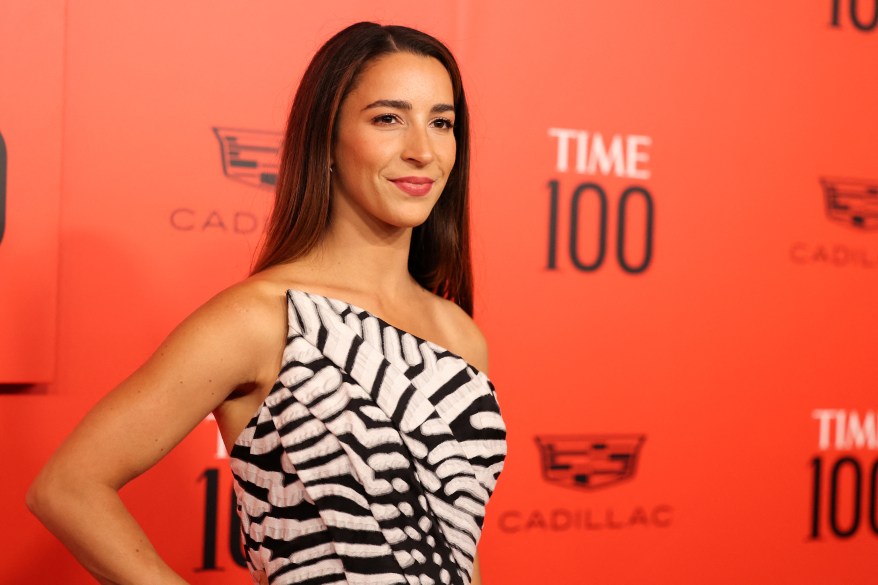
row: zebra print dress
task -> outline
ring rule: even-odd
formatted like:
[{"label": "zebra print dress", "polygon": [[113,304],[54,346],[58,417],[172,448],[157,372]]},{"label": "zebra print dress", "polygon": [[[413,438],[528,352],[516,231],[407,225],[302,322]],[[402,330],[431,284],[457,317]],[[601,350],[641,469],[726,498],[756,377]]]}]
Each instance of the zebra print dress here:
[{"label": "zebra print dress", "polygon": [[230,458],[250,573],[265,571],[271,584],[415,584],[469,585],[487,503],[503,466],[506,452],[505,429],[490,379],[452,352],[394,327],[366,311],[339,300],[300,291],[287,291],[289,329],[281,371],[270,393],[234,445]]}]

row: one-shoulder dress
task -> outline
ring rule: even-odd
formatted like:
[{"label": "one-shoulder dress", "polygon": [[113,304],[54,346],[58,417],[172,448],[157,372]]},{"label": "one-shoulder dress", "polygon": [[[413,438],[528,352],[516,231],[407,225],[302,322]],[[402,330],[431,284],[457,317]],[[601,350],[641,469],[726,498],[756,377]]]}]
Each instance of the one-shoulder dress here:
[{"label": "one-shoulder dress", "polygon": [[236,441],[230,457],[247,560],[251,575],[264,570],[271,584],[418,584],[469,585],[487,503],[505,462],[506,434],[491,380],[459,356],[435,344],[394,327],[363,309],[339,300],[291,289],[288,293],[288,335],[278,378],[259,410]]}]

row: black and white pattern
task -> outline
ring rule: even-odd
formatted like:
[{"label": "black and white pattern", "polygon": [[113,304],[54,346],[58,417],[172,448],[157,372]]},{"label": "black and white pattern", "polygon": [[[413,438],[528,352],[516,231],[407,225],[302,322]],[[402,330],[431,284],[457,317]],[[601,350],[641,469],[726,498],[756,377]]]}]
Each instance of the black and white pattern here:
[{"label": "black and white pattern", "polygon": [[505,428],[489,378],[449,351],[394,327],[362,309],[345,302],[291,289],[287,294],[289,330],[281,371],[273,389],[232,448],[231,463],[250,572],[264,569],[273,585],[295,583],[469,585],[487,502],[503,467],[506,451]]}]

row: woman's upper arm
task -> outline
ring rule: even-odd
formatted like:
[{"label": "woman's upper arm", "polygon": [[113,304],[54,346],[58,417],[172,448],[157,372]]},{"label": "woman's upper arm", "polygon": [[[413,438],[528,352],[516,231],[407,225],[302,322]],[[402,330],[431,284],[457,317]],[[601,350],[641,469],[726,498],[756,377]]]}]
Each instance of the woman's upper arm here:
[{"label": "woman's upper arm", "polygon": [[272,341],[282,342],[283,334],[275,331],[272,322],[277,323],[280,305],[233,287],[214,298],[191,315],[175,329],[144,364],[94,407],[71,434],[46,467],[68,478],[80,473],[117,489],[153,465],[166,454],[235,389],[258,380],[266,359],[278,352],[271,351]]},{"label": "woman's upper arm", "polygon": [[478,553],[474,557],[473,569],[473,573],[470,585],[482,585],[482,583]]}]

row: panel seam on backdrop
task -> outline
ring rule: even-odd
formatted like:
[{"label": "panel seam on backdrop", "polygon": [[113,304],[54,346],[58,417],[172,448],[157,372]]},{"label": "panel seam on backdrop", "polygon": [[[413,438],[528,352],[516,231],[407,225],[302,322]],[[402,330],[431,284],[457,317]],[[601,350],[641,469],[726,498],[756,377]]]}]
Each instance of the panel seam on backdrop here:
[{"label": "panel seam on backdrop", "polygon": [[60,139],[60,166],[58,176],[58,232],[57,237],[58,247],[57,251],[58,257],[56,270],[55,329],[55,347],[53,369],[51,380],[47,385],[57,384],[57,374],[59,370],[59,362],[61,354],[61,335],[62,279],[62,266],[64,259],[62,252],[63,244],[65,204],[65,184],[66,168],[68,163],[65,155],[67,148],[67,130],[66,121],[68,117],[69,42],[69,26],[70,0],[64,0],[63,13],[63,26],[61,88]]}]

